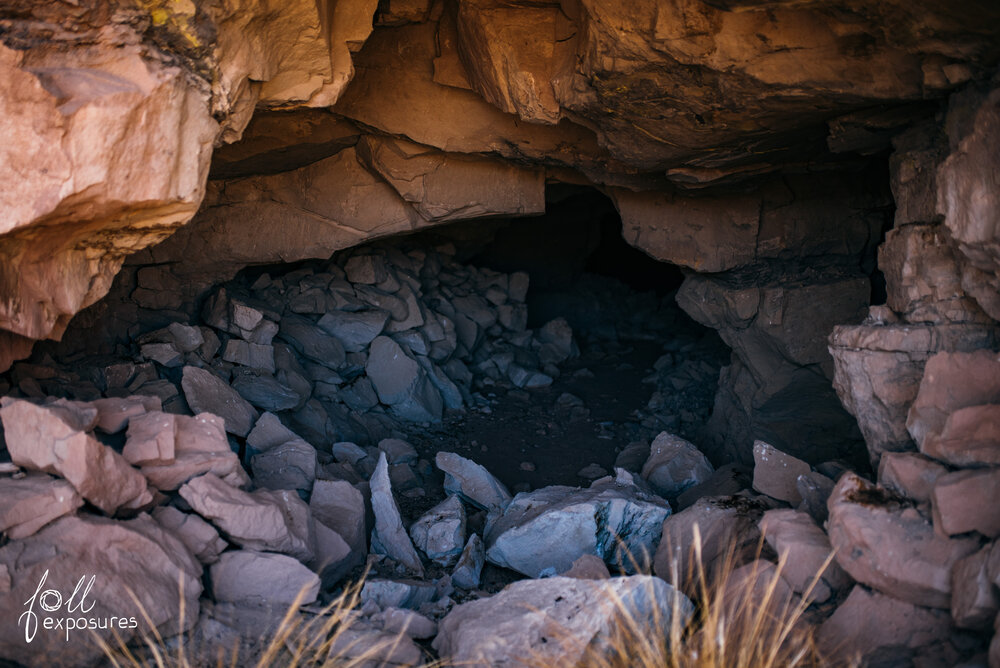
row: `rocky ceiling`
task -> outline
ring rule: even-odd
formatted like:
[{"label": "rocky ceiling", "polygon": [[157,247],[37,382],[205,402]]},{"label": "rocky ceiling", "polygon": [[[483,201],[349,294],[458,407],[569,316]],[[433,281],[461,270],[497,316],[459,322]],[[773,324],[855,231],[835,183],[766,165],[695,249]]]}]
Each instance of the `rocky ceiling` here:
[{"label": "rocky ceiling", "polygon": [[[171,275],[192,290],[228,276],[246,264],[320,256],[374,237],[455,219],[541,213],[547,181],[596,185],[614,198],[629,241],[657,257],[704,271],[731,269],[779,252],[761,241],[767,210],[804,192],[815,202],[830,170],[862,172],[864,157],[885,151],[893,134],[938,112],[942,99],[965,84],[990,79],[1000,55],[1000,5],[991,0],[943,4],[929,0],[562,0],[216,0],[196,3],[189,0],[12,0],[0,5],[0,211],[0,369],[28,353],[35,339],[60,338],[72,316],[104,295],[127,256],[175,236],[138,257],[143,264],[187,266]],[[757,190],[761,177],[776,172],[799,180]],[[842,203],[848,177],[836,176],[828,198]],[[858,207],[869,210],[886,204],[868,200]],[[173,235],[199,212],[196,225]]]}]

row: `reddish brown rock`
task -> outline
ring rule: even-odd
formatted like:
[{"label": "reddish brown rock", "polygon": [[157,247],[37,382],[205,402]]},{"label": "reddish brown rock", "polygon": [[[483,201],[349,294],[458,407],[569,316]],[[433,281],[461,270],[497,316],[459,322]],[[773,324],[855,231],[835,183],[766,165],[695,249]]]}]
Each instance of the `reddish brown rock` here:
[{"label": "reddish brown rock", "polygon": [[957,561],[978,549],[978,540],[966,538],[946,538],[936,533],[932,525],[913,508],[906,505],[905,501],[851,473],[841,476],[828,502],[830,512],[827,529],[831,545],[836,551],[836,561],[855,580],[903,601],[927,607],[948,608],[951,602],[951,569]]},{"label": "reddish brown rock", "polygon": [[916,648],[947,639],[953,630],[949,615],[943,611],[919,607],[856,584],[848,597],[837,609],[831,617],[820,626],[817,636],[819,646],[827,656],[847,660],[872,654],[881,648],[902,646]]},{"label": "reddish brown rock", "polygon": [[931,496],[935,528],[944,534],[949,536],[974,531],[990,537],[1000,536],[1000,467],[991,469],[958,471],[941,476],[936,480]]},{"label": "reddish brown rock", "polygon": [[93,409],[83,412],[67,403],[39,406],[24,400],[4,398],[0,410],[8,450],[14,463],[29,469],[56,474],[68,480],[82,497],[108,514],[112,514],[120,507],[148,494],[145,478],[114,450],[101,444],[89,434],[79,429],[81,425],[88,429],[96,420],[97,411]]},{"label": "reddish brown rock", "polygon": [[940,436],[949,415],[961,408],[1000,402],[1000,353],[989,350],[980,350],[970,353],[939,353],[928,360],[918,394],[909,410],[907,418],[907,427],[914,440],[922,449],[927,438]]},{"label": "reddish brown rock", "polygon": [[229,545],[221,538],[214,527],[197,515],[189,513],[184,513],[172,506],[159,506],[152,511],[152,517],[162,526],[176,535],[202,564],[212,564],[218,560],[219,556]]},{"label": "reddish brown rock", "polygon": [[606,579],[611,577],[607,566],[601,558],[595,555],[584,555],[574,561],[570,569],[560,575],[564,577],[579,579],[595,580]]},{"label": "reddish brown rock", "polygon": [[940,433],[928,435],[923,444],[922,451],[927,455],[956,466],[991,466],[1000,465],[1000,404],[988,404],[958,408],[948,416]]},{"label": "reddish brown rock", "polygon": [[117,433],[128,426],[130,419],[153,411],[160,411],[162,407],[159,397],[143,395],[136,395],[128,398],[105,398],[96,400],[90,403],[98,410],[97,423],[96,427],[102,431],[111,434]]},{"label": "reddish brown rock", "polygon": [[988,545],[981,550],[964,558],[956,563],[952,572],[952,598],[951,609],[952,617],[956,625],[962,628],[978,629],[983,630],[990,627],[1000,608],[1000,592],[990,579],[988,571],[988,562],[993,545]]},{"label": "reddish brown rock", "polygon": [[211,565],[212,594],[217,602],[228,602],[252,606],[273,606],[284,610],[302,594],[299,603],[307,605],[315,601],[320,587],[320,579],[298,561],[286,555],[246,550],[237,550],[224,553],[216,564]]},{"label": "reddish brown rock", "polygon": [[182,386],[186,400],[193,411],[197,413],[211,413],[224,418],[226,431],[245,438],[251,430],[259,415],[255,409],[224,381],[209,371],[194,366],[186,366],[183,371]]},{"label": "reddish brown rock", "polygon": [[54,478],[44,474],[29,474],[22,478],[0,477],[0,532],[4,532],[9,539],[15,540],[31,535],[50,522],[64,515],[72,512],[83,504],[81,497],[67,481]]},{"label": "reddish brown rock", "polygon": [[832,557],[833,551],[827,536],[820,527],[816,525],[808,514],[790,509],[776,509],[765,512],[760,522],[760,529],[766,541],[778,555],[780,563],[784,563],[780,574],[794,592],[817,602],[823,602],[852,582]]},{"label": "reddish brown rock", "polygon": [[894,492],[919,503],[929,502],[934,484],[937,479],[948,472],[947,468],[939,463],[921,454],[909,452],[887,452],[882,455],[878,472],[878,481],[880,485]]},{"label": "reddish brown rock", "polygon": [[800,600],[784,578],[776,565],[766,560],[758,559],[737,568],[728,574],[722,586],[721,597],[718,601],[723,606],[724,614],[730,624],[753,624],[755,620],[766,619],[789,620]]},{"label": "reddish brown rock", "polygon": [[799,476],[810,473],[811,469],[806,462],[785,453],[762,441],[756,441],[753,448],[754,458],[754,473],[753,486],[756,491],[786,502],[794,506],[799,504],[802,500],[797,488],[797,480]]},{"label": "reddish brown rock", "polygon": [[207,413],[202,413],[192,417],[161,413],[150,413],[137,420],[135,430],[129,426],[129,438],[124,449],[136,457],[141,450],[152,452],[151,459],[141,462],[141,471],[154,486],[161,490],[176,490],[185,482],[201,474],[211,472],[233,486],[243,486],[249,483],[249,479],[242,467],[236,453],[231,450],[225,431],[223,418]]},{"label": "reddish brown rock", "polygon": [[[93,666],[103,655],[98,645],[91,641],[93,631],[115,647],[115,629],[124,643],[145,632],[170,637],[192,626],[198,619],[202,569],[181,541],[145,515],[125,522],[85,515],[62,518],[28,538],[9,542],[0,549],[0,567],[11,574],[11,588],[0,593],[0,656],[28,665]],[[93,621],[98,628],[70,630],[54,628],[54,621],[79,616]],[[39,625],[30,644],[26,642],[24,612],[30,609]],[[43,590],[54,589],[62,598],[57,604],[54,594],[42,599],[33,597],[44,577]],[[71,597],[81,578],[85,587],[93,577],[93,585],[85,596],[78,594],[71,605]],[[125,617],[126,625],[112,630],[106,620]],[[44,617],[54,617],[52,629],[44,628]],[[40,605],[59,605],[56,611],[45,612]],[[179,616],[183,605],[184,617]]]}]

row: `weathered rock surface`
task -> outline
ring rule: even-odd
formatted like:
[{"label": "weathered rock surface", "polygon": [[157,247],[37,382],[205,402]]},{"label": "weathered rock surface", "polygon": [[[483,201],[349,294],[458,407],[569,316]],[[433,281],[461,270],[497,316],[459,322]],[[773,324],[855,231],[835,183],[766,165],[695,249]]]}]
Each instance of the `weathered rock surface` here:
[{"label": "weathered rock surface", "polygon": [[68,480],[82,497],[108,514],[148,493],[146,479],[115,451],[99,442],[86,431],[97,421],[97,409],[82,409],[66,401],[40,406],[27,401],[3,398],[0,411],[7,448],[14,463],[32,470],[56,474]]},{"label": "weathered rock surface", "polygon": [[939,433],[929,434],[924,440],[921,451],[929,456],[955,466],[993,466],[1000,465],[1000,404],[988,404],[960,408],[949,414]]},{"label": "weathered rock surface", "polygon": [[452,566],[462,553],[466,538],[466,517],[464,509],[457,495],[452,495],[419,518],[410,528],[409,532],[415,546],[431,560],[445,567]]},{"label": "weathered rock surface", "polygon": [[[25,539],[9,542],[0,549],[0,563],[10,576],[10,584],[0,595],[0,617],[3,621],[0,637],[0,655],[27,665],[41,661],[48,665],[90,666],[102,656],[100,648],[82,637],[93,632],[88,629],[69,630],[69,643],[66,629],[45,629],[42,621],[47,617],[77,617],[85,610],[84,618],[98,620],[126,617],[125,627],[116,623],[115,629],[125,642],[143,632],[151,633],[144,613],[163,636],[170,636],[191,627],[198,618],[202,568],[182,542],[144,515],[130,521],[116,521],[92,516],[64,517]],[[108,624],[96,631],[106,642],[115,643],[113,632]],[[57,591],[61,598],[57,604],[55,595],[44,595],[48,589]],[[50,612],[42,609],[42,603],[59,608]],[[93,576],[93,583],[86,596],[81,595]],[[184,620],[178,618],[183,596]],[[83,577],[80,593],[71,596]],[[137,620],[133,629],[129,620],[132,616]],[[133,594],[144,612],[140,613]],[[34,615],[22,616],[29,609]],[[26,642],[28,631],[32,641]]]},{"label": "weathered rock surface", "polygon": [[648,633],[663,635],[668,633],[674,609],[687,618],[693,608],[689,601],[662,580],[648,576],[638,576],[605,580],[584,580],[560,577],[514,583],[495,596],[466,603],[455,608],[439,623],[439,634],[432,645],[445,660],[471,666],[484,667],[497,665],[528,666],[540,661],[550,665],[575,665],[590,653],[601,658],[608,650],[609,631],[620,615],[627,615],[641,624],[651,624]]},{"label": "weathered rock surface", "polygon": [[443,407],[442,397],[419,364],[411,357],[393,340],[385,336],[381,336],[372,341],[368,360],[365,369],[382,403],[388,405],[393,412],[404,419],[415,421],[435,421],[441,418]]},{"label": "weathered rock surface", "polygon": [[467,501],[488,511],[502,511],[512,499],[506,487],[483,467],[470,460],[449,452],[438,452],[435,459],[436,466],[445,473],[444,487],[447,492],[460,494]]},{"label": "weathered rock surface", "polygon": [[472,534],[459,557],[451,576],[452,581],[455,586],[470,590],[478,588],[481,580],[481,574],[486,558],[484,545],[478,534]]},{"label": "weathered rock surface", "polygon": [[1000,535],[1000,513],[996,512],[1000,504],[1000,468],[978,470],[972,469],[945,474],[936,479],[931,494],[931,499],[935,528],[944,534],[950,536],[975,531],[992,538]]},{"label": "weathered rock surface", "polygon": [[806,514],[795,510],[777,509],[766,511],[760,522],[760,529],[766,541],[784,561],[781,576],[796,593],[818,602],[824,602],[850,583],[850,579],[832,559],[833,551],[825,532]]},{"label": "weathered rock surface", "polygon": [[951,570],[955,563],[978,549],[978,540],[967,538],[947,538],[937,534],[931,524],[914,509],[898,498],[849,472],[842,476],[829,500],[830,515],[827,528],[831,545],[836,551],[836,562],[855,580],[900,600],[926,607],[947,608],[951,603]]},{"label": "weathered rock surface", "polygon": [[1000,608],[1000,594],[995,583],[991,581],[988,568],[988,562],[993,545],[988,545],[979,551],[964,558],[956,563],[952,571],[952,592],[951,614],[957,627],[983,630],[990,627]]},{"label": "weathered rock surface", "polygon": [[935,461],[918,453],[906,452],[887,452],[882,455],[878,473],[878,481],[880,485],[895,493],[919,503],[929,502],[935,481],[949,471],[946,467]]},{"label": "weathered rock surface", "polygon": [[0,530],[11,540],[21,539],[31,535],[50,522],[79,508],[84,502],[73,486],[66,481],[43,474],[30,474],[22,478],[0,477]]},{"label": "weathered rock surface", "polygon": [[152,517],[164,528],[174,533],[195,557],[203,564],[211,564],[216,562],[221,554],[229,545],[221,538],[214,527],[197,515],[183,512],[171,506],[159,506],[152,511]]},{"label": "weathered rock surface", "polygon": [[753,485],[754,489],[775,498],[789,503],[794,506],[799,504],[802,499],[797,487],[797,481],[800,476],[810,473],[811,469],[806,462],[785,453],[762,441],[756,441],[753,448],[755,466]]},{"label": "weathered rock surface", "polygon": [[319,577],[294,558],[285,555],[247,550],[237,550],[224,553],[210,569],[213,596],[217,602],[230,602],[245,605],[267,605],[284,609],[294,602],[301,593],[300,604],[308,605],[316,600],[320,585]]},{"label": "weathered rock surface", "polygon": [[205,473],[211,473],[234,486],[244,486],[250,481],[235,452],[230,448],[222,418],[209,413],[188,416],[152,412],[134,420],[130,425],[124,454],[140,458],[141,471],[154,486],[161,490],[176,490],[188,480]]},{"label": "weathered rock surface", "polygon": [[640,568],[652,561],[659,539],[664,518],[670,514],[670,506],[660,498],[644,493],[632,482],[630,474],[623,472],[627,479],[620,484],[613,478],[598,480],[589,489],[555,486],[517,495],[500,516],[492,521],[486,532],[487,559],[493,563],[535,577],[565,573],[582,554],[593,554],[628,571]]},{"label": "weathered rock surface", "polygon": [[662,432],[655,438],[650,447],[650,454],[642,468],[641,475],[650,485],[656,493],[666,498],[675,498],[687,488],[705,481],[710,477],[714,470],[705,455],[689,442],[666,432]]},{"label": "weathered rock surface", "polygon": [[247,549],[285,553],[304,561],[310,561],[314,555],[313,521],[307,505],[293,492],[283,491],[258,490],[250,494],[229,485],[209,472],[188,482],[179,489],[179,494],[198,514],[212,522],[233,542]]},{"label": "weathered rock surface", "polygon": [[182,385],[186,399],[191,408],[197,413],[206,412],[221,416],[225,421],[225,428],[227,432],[243,437],[248,435],[259,415],[255,409],[225,382],[207,370],[195,367],[187,366],[183,372]]},{"label": "weathered rock surface", "polygon": [[375,472],[371,479],[372,505],[375,517],[375,527],[371,537],[372,551],[390,557],[415,574],[423,575],[423,564],[403,526],[398,507],[394,498],[388,472],[388,464],[384,453],[380,453]]}]

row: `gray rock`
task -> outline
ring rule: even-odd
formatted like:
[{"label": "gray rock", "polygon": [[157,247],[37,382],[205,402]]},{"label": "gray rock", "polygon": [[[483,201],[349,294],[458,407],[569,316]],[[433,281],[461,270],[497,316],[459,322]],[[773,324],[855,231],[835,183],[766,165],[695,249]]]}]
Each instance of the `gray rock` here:
[{"label": "gray rock", "polygon": [[299,439],[286,442],[251,457],[251,464],[255,485],[269,489],[290,489],[311,490],[315,478],[318,464],[316,448],[303,440]]},{"label": "gray rock", "polygon": [[827,502],[835,484],[829,477],[817,472],[810,472],[798,476],[796,480],[796,488],[802,500],[798,508],[808,513],[818,525],[823,526],[828,516]]},{"label": "gray rock", "polygon": [[549,362],[560,363],[568,359],[579,356],[579,349],[573,339],[572,329],[566,319],[560,317],[546,323],[536,334],[536,338],[551,351]]},{"label": "gray rock", "polygon": [[379,402],[378,396],[369,378],[365,376],[357,378],[351,385],[341,387],[337,393],[337,398],[345,403],[348,407],[357,412],[365,412],[377,406]]},{"label": "gray rock", "polygon": [[362,604],[372,602],[380,608],[394,607],[408,609],[416,609],[434,600],[437,596],[437,588],[434,582],[419,580],[393,580],[372,578],[365,581],[359,598]]},{"label": "gray rock", "polygon": [[452,410],[457,410],[462,409],[465,405],[465,401],[462,393],[460,389],[450,377],[439,367],[427,358],[418,356],[417,361],[425,371],[432,385],[440,392],[445,408]]},{"label": "gray rock", "polygon": [[554,382],[553,377],[534,369],[528,369],[518,364],[511,363],[507,369],[507,375],[511,382],[519,388],[528,389],[536,389],[549,386]]},{"label": "gray rock", "polygon": [[173,344],[169,343],[150,343],[140,346],[140,353],[143,359],[154,361],[163,366],[169,368],[173,368],[183,365],[183,356],[181,352],[175,348]]},{"label": "gray rock", "polygon": [[357,255],[348,259],[344,267],[347,279],[352,283],[371,285],[385,281],[388,277],[388,271],[384,257],[373,255]]},{"label": "gray rock", "polygon": [[385,453],[387,460],[390,465],[403,464],[411,464],[416,462],[419,456],[415,448],[409,443],[403,440],[394,438],[382,439],[378,444],[378,450]]},{"label": "gray rock", "polygon": [[527,272],[519,271],[510,274],[508,285],[508,295],[510,300],[516,302],[525,302],[530,280]]},{"label": "gray rock", "polygon": [[188,404],[195,413],[211,413],[224,418],[226,431],[237,436],[247,437],[258,417],[258,412],[230,386],[209,371],[191,366],[186,366],[183,371],[181,384]]},{"label": "gray rock", "polygon": [[330,369],[338,369],[346,362],[346,354],[343,346],[339,340],[316,325],[309,319],[299,316],[287,315],[281,319],[279,335],[291,344],[300,354],[313,361]]},{"label": "gray rock", "polygon": [[379,460],[371,480],[372,505],[375,518],[375,528],[372,534],[371,545],[373,552],[386,555],[416,574],[423,575],[423,566],[403,526],[398,507],[393,497],[388,471],[388,464],[384,453],[380,453]]},{"label": "gray rock", "polygon": [[806,513],[790,509],[775,509],[766,511],[759,525],[765,539],[778,556],[786,560],[781,576],[795,593],[805,596],[807,591],[810,600],[822,603],[840,590],[850,585],[852,581],[834,560],[824,566],[833,552],[826,534]]},{"label": "gray rock", "polygon": [[83,504],[83,500],[69,482],[43,474],[29,474],[21,478],[0,477],[0,532],[4,532],[9,539],[17,540],[31,535],[53,520],[72,512]]},{"label": "gray rock", "polygon": [[212,522],[233,542],[251,550],[272,551],[292,555],[304,563],[314,558],[315,542],[312,517],[306,505],[295,492],[264,490],[248,493],[230,486],[212,474],[206,474],[188,482],[180,488],[179,494],[198,514]]},{"label": "gray rock", "polygon": [[213,595],[216,601],[262,606],[287,607],[295,601],[300,592],[304,593],[300,603],[307,605],[317,600],[320,584],[318,576],[294,558],[280,554],[257,552],[249,550],[238,550],[224,553],[210,569]]},{"label": "gray rock", "polygon": [[474,505],[487,511],[502,512],[511,501],[511,496],[506,487],[483,467],[470,460],[450,452],[438,452],[435,458],[436,466],[445,473],[444,489],[449,493],[459,494],[465,500]]},{"label": "gray rock", "polygon": [[257,408],[266,411],[281,411],[293,409],[299,405],[302,400],[302,396],[292,388],[280,382],[274,377],[270,375],[246,373],[236,373],[231,387],[238,392],[241,397]]},{"label": "gray rock", "polygon": [[298,440],[299,436],[285,426],[277,416],[269,412],[264,412],[257,421],[253,429],[247,437],[247,444],[259,451],[264,451],[289,441]]},{"label": "gray rock", "polygon": [[332,453],[336,461],[353,465],[369,455],[362,447],[350,442],[339,442],[332,445]]},{"label": "gray rock", "polygon": [[222,538],[213,526],[197,515],[183,512],[172,506],[159,506],[152,511],[152,517],[165,529],[170,531],[180,539],[188,549],[201,563],[206,565],[214,563],[218,560],[220,554],[228,547],[228,543]]},{"label": "gray rock", "polygon": [[458,587],[469,590],[478,589],[481,579],[481,573],[485,563],[485,547],[478,534],[471,534],[452,572],[451,577],[453,584]]},{"label": "gray rock", "polygon": [[194,352],[205,343],[205,338],[200,328],[196,326],[187,325],[177,322],[173,322],[168,325],[167,330],[175,347],[182,353]]},{"label": "gray rock", "polygon": [[465,540],[466,518],[464,508],[456,495],[452,495],[420,517],[410,528],[410,535],[415,546],[435,562],[445,567],[452,566],[462,552]]},{"label": "gray rock", "polygon": [[614,468],[621,468],[627,471],[638,474],[649,457],[650,453],[650,446],[645,442],[641,441],[637,441],[628,444],[617,456],[614,463]]},{"label": "gray rock", "polygon": [[383,330],[390,316],[389,312],[379,309],[372,309],[356,312],[336,311],[330,312],[321,317],[317,324],[321,328],[328,333],[336,337],[343,345],[346,352],[358,352],[364,350]]},{"label": "gray rock", "polygon": [[432,620],[414,611],[400,608],[388,607],[370,618],[373,624],[390,633],[401,634],[414,639],[428,639],[434,637],[437,633],[437,624]]},{"label": "gray rock", "polygon": [[487,558],[490,562],[536,578],[566,572],[581,555],[594,554],[629,571],[644,567],[651,562],[659,541],[664,519],[670,514],[670,505],[657,497],[645,494],[633,485],[619,485],[610,477],[595,482],[589,489],[560,486],[553,486],[517,495],[499,518],[492,521],[486,531]]},{"label": "gray rock", "polygon": [[338,631],[332,640],[327,657],[330,665],[336,665],[385,668],[424,665],[423,651],[404,633],[383,630],[365,621],[355,621],[350,626]]},{"label": "gray rock", "polygon": [[688,488],[708,480],[714,471],[706,456],[691,443],[667,432],[661,432],[654,440],[650,447],[650,455],[643,466],[641,475],[657,493],[667,498],[672,498],[677,496]]},{"label": "gray rock", "polygon": [[440,394],[415,359],[406,354],[398,344],[389,337],[379,336],[371,344],[369,357],[365,366],[365,370],[377,393],[381,402],[389,406],[393,413],[404,420],[419,422],[440,420],[443,409],[443,402]]},{"label": "gray rock", "polygon": [[225,346],[222,356],[225,361],[244,366],[269,373],[275,373],[274,350],[272,346],[255,344],[238,339],[230,339]]},{"label": "gray rock", "polygon": [[318,480],[314,483],[309,505],[315,519],[337,532],[348,544],[354,553],[358,554],[362,561],[367,549],[366,512],[364,499],[360,491],[349,483],[341,480]]},{"label": "gray rock", "polygon": [[514,583],[495,596],[469,602],[455,607],[439,624],[439,634],[432,645],[446,663],[474,667],[548,665],[578,665],[588,651],[599,657],[610,652],[615,637],[614,628],[624,614],[649,628],[636,630],[644,635],[667,637],[675,610],[685,618],[679,621],[682,627],[693,610],[691,602],[665,582],[655,577],[637,575],[606,580],[586,580],[558,577]]},{"label": "gray rock", "polygon": [[316,547],[314,559],[308,564],[320,577],[325,586],[332,586],[341,580],[357,563],[357,556],[344,539],[334,530],[321,522],[316,521],[314,525],[316,534]]}]

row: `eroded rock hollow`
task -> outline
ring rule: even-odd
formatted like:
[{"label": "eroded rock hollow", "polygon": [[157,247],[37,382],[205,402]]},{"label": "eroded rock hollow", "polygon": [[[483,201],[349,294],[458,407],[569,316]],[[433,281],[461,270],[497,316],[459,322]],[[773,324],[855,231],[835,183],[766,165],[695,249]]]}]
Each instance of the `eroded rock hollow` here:
[{"label": "eroded rock hollow", "polygon": [[[20,2],[0,6],[0,415],[4,465],[0,597],[20,597],[40,576],[74,562],[92,533],[106,534],[159,569],[148,599],[157,628],[179,632],[176,607],[291,603],[302,586],[315,601],[378,554],[360,637],[385,635],[417,608],[434,629],[378,660],[414,666],[427,651],[456,660],[479,660],[487,642],[474,614],[491,615],[483,601],[464,625],[447,615],[456,600],[524,576],[628,574],[607,585],[646,612],[675,595],[666,536],[685,546],[699,521],[709,555],[764,539],[770,551],[740,576],[753,581],[783,554],[800,570],[782,573],[789,599],[805,600],[821,646],[832,658],[850,649],[870,658],[928,656],[945,664],[986,655],[1000,666],[999,616],[1000,383],[1000,8],[993,2],[718,0],[529,0],[132,1]],[[19,605],[3,606],[0,658],[61,660],[57,645],[26,647],[17,636]],[[548,606],[548,584],[535,590],[515,584],[501,596]],[[597,614],[575,626],[588,644],[608,621]],[[635,595],[636,571],[655,572],[654,595]],[[811,590],[807,578],[832,548],[836,559]],[[108,610],[127,599],[105,582],[99,592]],[[608,594],[563,583],[581,602]],[[480,580],[484,562],[504,575]]]}]

